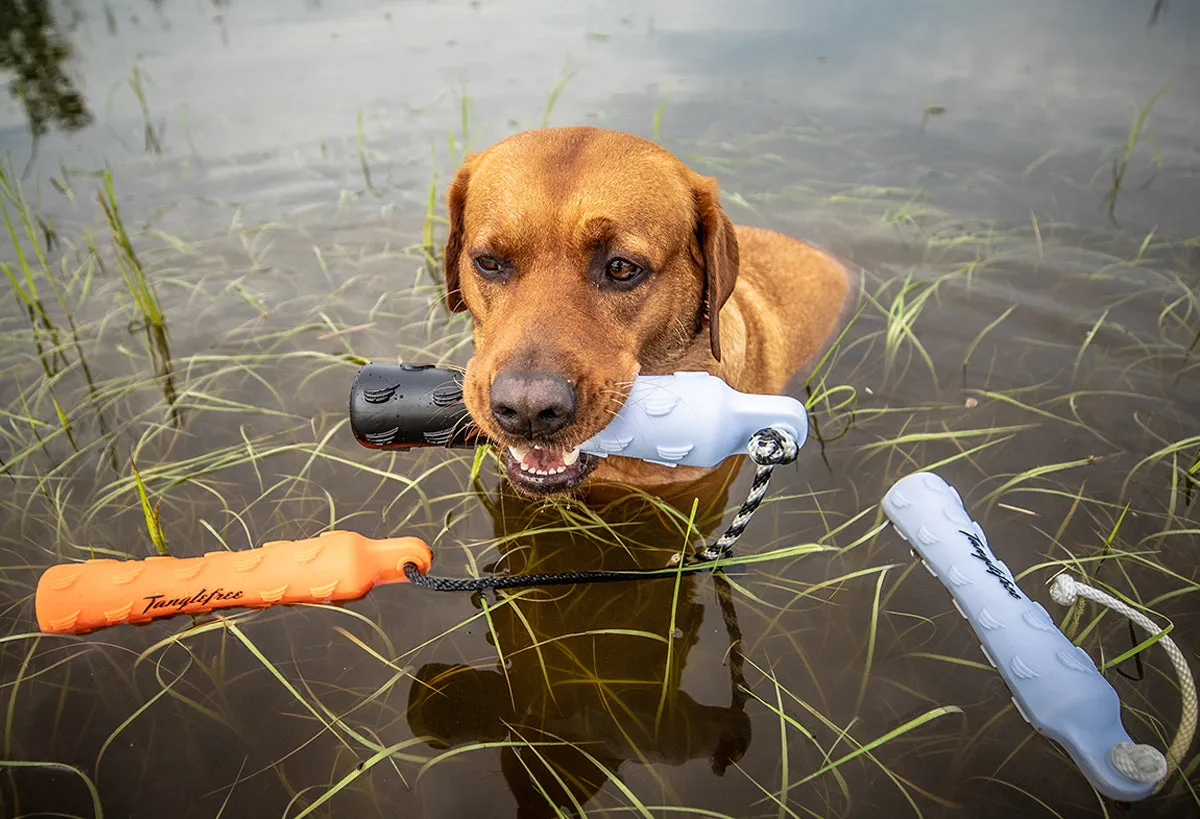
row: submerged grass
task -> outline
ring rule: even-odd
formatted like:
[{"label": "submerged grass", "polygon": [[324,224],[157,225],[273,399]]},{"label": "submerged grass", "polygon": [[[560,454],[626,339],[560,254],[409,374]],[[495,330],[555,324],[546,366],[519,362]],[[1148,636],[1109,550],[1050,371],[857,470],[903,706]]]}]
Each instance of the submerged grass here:
[{"label": "submerged grass", "polygon": [[131,457],[130,464],[150,540],[160,555],[170,555],[162,528],[159,513],[161,505],[161,499],[156,503],[152,505],[137,467]]},{"label": "submerged grass", "polygon": [[[514,800],[545,815],[886,816],[1086,804],[1094,796],[1065,757],[1024,725],[937,584],[915,568],[877,509],[880,496],[900,474],[935,467],[954,483],[1028,594],[1044,602],[1112,678],[1126,705],[1126,726],[1142,742],[1170,733],[1178,696],[1159,647],[1088,606],[1054,612],[1042,585],[1065,569],[1147,608],[1193,656],[1200,578],[1189,548],[1199,536],[1199,306],[1192,250],[1165,236],[1095,236],[1036,217],[1011,226],[950,219],[921,188],[816,182],[776,195],[789,146],[820,138],[816,123],[767,136],[741,153],[726,146],[682,146],[711,168],[738,174],[729,206],[835,214],[849,226],[845,248],[865,286],[844,327],[801,382],[814,433],[797,465],[781,468],[724,581],[680,575],[670,556],[720,531],[715,518],[739,504],[750,475],[703,504],[634,492],[609,504],[554,503],[528,508],[498,491],[493,452],[367,453],[350,440],[342,404],[353,370],[367,360],[435,361],[461,367],[470,353],[470,324],[430,306],[442,297],[437,248],[444,228],[437,172],[415,206],[370,214],[346,205],[288,223],[250,224],[237,206],[219,234],[178,236],[116,195],[120,169],[99,174],[104,240],[38,212],[6,166],[0,174],[8,295],[0,305],[0,476],[2,493],[0,684],[7,712],[1,805],[64,815],[118,814],[191,796],[215,815],[393,815],[432,800],[474,812]],[[434,544],[439,575],[535,570],[559,558],[575,569],[619,559],[663,567],[661,581],[469,598],[391,587],[343,609],[315,606],[168,622],[63,641],[30,633],[36,575],[51,562],[147,554],[189,556],[337,529],[420,536]],[[1196,808],[1196,750],[1159,800],[1132,807],[1131,816]],[[49,791],[34,772],[47,767],[84,780],[86,795]],[[468,96],[448,152],[456,163],[468,149]],[[374,187],[360,115],[358,160],[366,189]],[[704,759],[727,776],[706,786],[691,761]],[[60,196],[82,182],[64,171]],[[664,97],[651,124],[660,139]]]},{"label": "submerged grass", "polygon": [[165,326],[165,315],[156,289],[149,279],[133,247],[121,216],[111,171],[106,169],[103,176],[102,190],[96,194],[111,232],[111,240],[117,252],[116,257],[127,288],[139,316],[146,327],[162,330]]},{"label": "submerged grass", "polygon": [[[1113,160],[1111,186],[1106,201],[1109,217],[1115,222],[1115,213],[1117,201],[1122,191],[1125,179],[1136,147],[1143,134],[1148,117],[1157,102],[1172,84],[1174,80],[1170,80],[1161,87],[1140,110],[1135,111],[1126,141],[1119,156]],[[1156,152],[1155,165],[1161,165],[1161,159]]]}]

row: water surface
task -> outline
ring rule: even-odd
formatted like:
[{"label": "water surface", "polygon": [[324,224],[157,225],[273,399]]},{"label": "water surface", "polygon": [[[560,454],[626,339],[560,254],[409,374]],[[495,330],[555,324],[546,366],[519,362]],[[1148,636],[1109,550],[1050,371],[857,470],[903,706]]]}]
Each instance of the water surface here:
[{"label": "water surface", "polygon": [[[555,816],[551,802],[593,815],[866,816],[1186,816],[1198,812],[1196,750],[1159,796],[1126,808],[1099,799],[1063,753],[1024,724],[944,592],[879,525],[878,499],[900,475],[938,463],[1030,594],[1062,619],[1044,584],[1066,564],[1149,608],[1196,665],[1200,448],[1200,6],[1181,2],[747,2],[561,4],[550,2],[27,2],[0,4],[9,99],[0,107],[0,144],[42,225],[35,230],[65,296],[38,280],[52,330],[8,295],[0,303],[1,476],[3,760],[72,766],[15,769],[0,778],[0,814],[92,816],[91,781],[107,816],[268,816],[330,816]],[[196,633],[184,619],[70,639],[31,636],[37,574],[53,561],[153,553],[129,464],[134,459],[156,503],[170,552],[185,556],[344,527],[376,536],[413,533],[435,545],[438,572],[614,567],[659,562],[682,547],[693,496],[703,534],[746,493],[750,474],[726,474],[664,508],[633,502],[533,509],[503,494],[489,462],[473,482],[471,453],[373,454],[356,447],[344,425],[345,394],[357,359],[467,361],[469,325],[440,308],[422,244],[442,241],[441,192],[461,153],[539,124],[595,124],[657,138],[699,171],[719,177],[730,217],[810,239],[849,260],[865,281],[859,315],[806,392],[818,434],[777,480],[741,546],[743,554],[814,542],[831,549],[745,568],[726,584],[712,578],[480,599],[390,587],[342,609],[266,611]],[[1165,655],[1156,646],[1106,672],[1125,702],[1124,723],[1138,740],[1164,747],[1178,722],[1179,696]],[[96,195],[107,167],[127,230],[165,308],[167,335],[147,334],[133,309]],[[1098,662],[1120,656],[1144,637],[1088,607],[1074,633]],[[909,730],[820,774],[815,773],[902,727]],[[1130,151],[1131,122],[1150,105]]]}]

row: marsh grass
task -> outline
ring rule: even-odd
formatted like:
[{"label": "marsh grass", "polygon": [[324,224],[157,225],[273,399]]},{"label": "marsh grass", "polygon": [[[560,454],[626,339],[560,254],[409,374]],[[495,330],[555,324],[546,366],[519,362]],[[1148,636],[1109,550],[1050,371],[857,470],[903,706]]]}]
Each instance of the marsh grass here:
[{"label": "marsh grass", "polygon": [[116,256],[121,273],[139,316],[146,327],[165,328],[165,315],[155,287],[148,278],[145,270],[131,242],[120,213],[111,170],[105,170],[102,180],[102,189],[97,192],[97,199],[102,209],[111,234],[112,243],[117,252]]},{"label": "marsh grass", "polygon": [[546,103],[540,122],[540,127],[544,128],[549,126],[552,113],[560,96],[563,91],[578,72],[577,69],[570,68],[569,65],[564,65],[563,75],[551,90]]},{"label": "marsh grass", "polygon": [[[1161,742],[1177,717],[1177,694],[1158,646],[1089,606],[1056,611],[1042,588],[1057,571],[1071,571],[1144,607],[1185,646],[1193,644],[1200,581],[1189,549],[1200,535],[1200,441],[1196,434],[1200,277],[1186,244],[1161,236],[1098,236],[1037,217],[1009,225],[953,219],[921,188],[811,180],[777,194],[790,147],[824,137],[816,123],[753,139],[743,150],[701,143],[669,147],[731,175],[730,209],[835,214],[851,237],[843,245],[865,287],[846,324],[797,388],[813,417],[813,439],[795,466],[782,468],[724,578],[686,578],[668,568],[659,584],[588,597],[531,590],[477,600],[390,587],[345,608],[311,606],[169,621],[70,640],[32,633],[31,599],[39,570],[56,561],[254,548],[266,541],[346,527],[377,536],[413,533],[434,544],[439,575],[480,574],[509,559],[541,560],[533,543],[569,538],[581,559],[654,550],[658,566],[703,538],[699,509],[636,492],[610,505],[548,504],[528,526],[498,527],[511,498],[494,494],[499,467],[492,451],[369,453],[351,442],[343,409],[346,384],[364,360],[429,360],[460,367],[469,355],[470,323],[440,310],[439,244],[445,228],[434,151],[428,197],[386,217],[354,207],[256,225],[236,210],[223,231],[178,237],[116,196],[120,167],[99,176],[104,239],[39,213],[6,167],[0,183],[9,248],[3,257],[10,294],[0,306],[0,430],[5,531],[0,533],[6,762],[3,805],[75,815],[116,814],[194,796],[215,814],[392,815],[428,799],[509,805],[506,777],[518,771],[546,813],[670,816],[925,816],[956,808],[1101,805],[1062,754],[1022,723],[941,589],[916,567],[885,523],[877,502],[895,477],[933,467],[952,480],[1020,581],[1106,670],[1126,702],[1125,723],[1140,741]],[[663,741],[684,692],[706,708],[743,713],[753,727],[749,750],[708,786],[691,762],[710,755]],[[500,699],[456,702],[457,714],[507,720],[445,746],[409,718],[410,697],[467,671],[495,671]],[[1194,748],[1161,800],[1132,810],[1194,810],[1198,755]],[[663,665],[643,709],[627,671],[609,663],[626,656]],[[586,722],[539,723],[541,712],[568,712],[579,690],[595,691]],[[48,794],[33,772],[50,767],[75,780],[80,794]],[[461,132],[447,138],[452,161],[468,150],[468,98],[462,94]],[[624,623],[603,619],[652,600],[656,617]],[[738,475],[723,508],[736,508],[749,483]],[[372,187],[359,117],[359,169]],[[60,196],[84,183],[63,171]],[[639,521],[621,515],[633,503],[645,504]],[[422,667],[456,665],[431,681]]]},{"label": "marsh grass", "polygon": [[358,156],[365,186],[368,192],[377,198],[383,195],[382,191],[376,188],[372,181],[370,166],[370,156],[367,149],[362,110],[356,112],[356,132]]},{"label": "marsh grass", "polygon": [[140,66],[135,63],[128,76],[110,91],[108,104],[111,109],[113,98],[122,86],[132,93],[137,103],[142,120],[143,150],[154,155],[161,155],[164,149],[163,142],[165,123],[156,123],[150,109],[147,91],[148,86],[154,81],[143,72]]},{"label": "marsh grass", "polygon": [[[1109,217],[1116,224],[1115,212],[1117,201],[1122,191],[1126,176],[1138,142],[1144,135],[1145,126],[1153,107],[1174,82],[1170,80],[1155,93],[1143,107],[1134,112],[1128,135],[1119,155],[1113,160],[1111,186],[1105,200]],[[1161,157],[1155,149],[1154,166],[1157,168],[1161,166]],[[1147,186],[1154,180],[1152,175],[1142,186]]]},{"label": "marsh grass", "polygon": [[[0,165],[0,208],[15,259],[12,263],[0,261],[0,266],[10,284],[12,293],[35,328],[39,354],[47,375],[51,375],[59,362],[66,364],[58,349],[60,343],[59,330],[43,302],[39,283],[50,288],[69,319],[70,314],[65,302],[63,292],[43,251],[38,231],[46,222],[33,211],[13,173],[8,157]],[[50,357],[47,361],[44,344],[48,344]],[[50,236],[49,230],[42,229],[43,235]]]},{"label": "marsh grass", "polygon": [[159,515],[161,501],[151,504],[144,484],[135,464],[131,458],[130,465],[145,521],[148,536],[160,556],[169,554]]}]

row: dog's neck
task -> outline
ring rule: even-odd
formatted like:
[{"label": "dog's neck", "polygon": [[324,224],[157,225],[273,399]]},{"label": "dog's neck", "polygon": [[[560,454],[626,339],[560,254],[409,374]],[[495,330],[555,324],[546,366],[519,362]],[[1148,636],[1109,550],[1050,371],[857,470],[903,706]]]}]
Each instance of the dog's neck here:
[{"label": "dog's neck", "polygon": [[720,377],[735,389],[745,391],[754,385],[743,385],[746,368],[745,324],[740,313],[732,303],[727,303],[721,314],[721,344],[722,356],[719,362],[713,357],[710,345],[708,323],[704,321],[699,330],[680,354],[662,361],[642,362],[638,375],[667,375],[681,371],[703,371]]}]

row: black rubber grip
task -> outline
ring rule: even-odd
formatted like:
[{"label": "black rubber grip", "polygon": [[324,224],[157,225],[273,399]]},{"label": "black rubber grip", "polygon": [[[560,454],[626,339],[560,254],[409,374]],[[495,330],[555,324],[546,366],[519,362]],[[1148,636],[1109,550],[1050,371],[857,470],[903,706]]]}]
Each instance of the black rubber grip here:
[{"label": "black rubber grip", "polygon": [[363,447],[402,451],[418,447],[473,447],[486,441],[472,422],[463,401],[462,373],[426,364],[386,364],[372,363],[360,368],[351,387],[349,405],[350,425],[355,438]]}]

